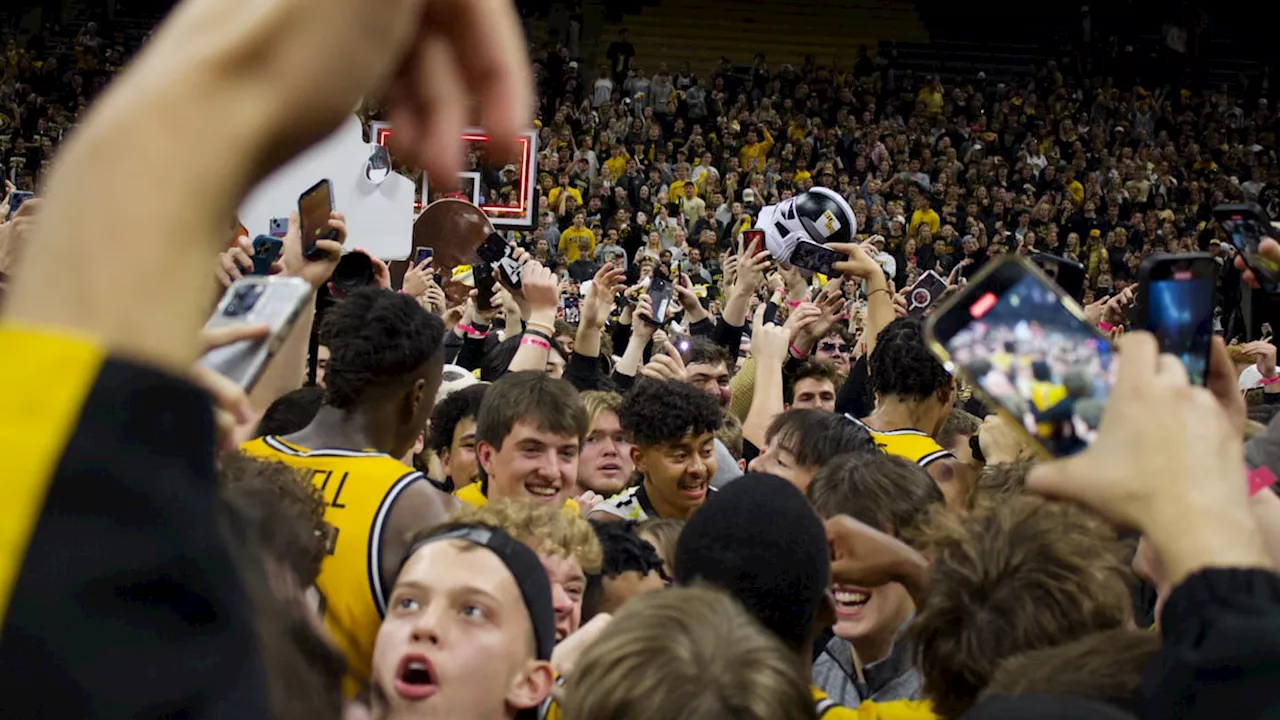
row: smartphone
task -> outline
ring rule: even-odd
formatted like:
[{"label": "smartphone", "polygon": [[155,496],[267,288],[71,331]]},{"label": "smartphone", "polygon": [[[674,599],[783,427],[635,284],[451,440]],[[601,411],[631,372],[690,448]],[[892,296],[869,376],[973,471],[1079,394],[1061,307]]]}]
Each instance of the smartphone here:
[{"label": "smartphone", "polygon": [[1113,352],[1109,343],[1084,316],[1083,309],[1029,260],[1006,254],[984,266],[957,295],[942,304],[925,323],[927,345],[949,369],[959,372],[990,405],[1009,417],[1050,457],[1064,457],[1080,451],[1092,444],[1112,385]]},{"label": "smartphone", "polygon": [[1182,360],[1192,383],[1203,386],[1206,381],[1213,328],[1213,317],[1216,263],[1208,253],[1153,255],[1144,260],[1139,269],[1139,284],[1136,306],[1138,310],[1136,326],[1152,332],[1160,343],[1161,352],[1176,355]]},{"label": "smartphone", "polygon": [[651,280],[647,293],[650,298],[653,315],[647,322],[660,327],[666,324],[670,313],[673,296],[673,287],[667,279],[654,275]]},{"label": "smartphone", "polygon": [[428,247],[421,247],[416,249],[414,256],[413,265],[415,267],[427,260],[432,258],[434,254],[433,249]]},{"label": "smartphone", "polygon": [[473,277],[477,293],[476,298],[477,309],[485,311],[494,309],[493,300],[496,290],[496,281],[489,266],[484,264],[473,265]]},{"label": "smartphone", "polygon": [[1280,292],[1280,264],[1266,258],[1259,253],[1258,249],[1263,237],[1270,237],[1276,234],[1270,219],[1263,208],[1255,203],[1217,205],[1213,210],[1213,215],[1234,246],[1240,253],[1245,263],[1253,272],[1260,286],[1269,293]]},{"label": "smartphone", "polygon": [[258,235],[252,242],[253,255],[251,259],[253,263],[252,275],[263,276],[268,274],[272,265],[279,257],[283,248],[283,240],[267,235]]},{"label": "smartphone", "polygon": [[497,278],[510,287],[517,290],[521,288],[521,267],[512,254],[512,248],[501,235],[492,232],[476,249],[476,254],[497,273]]},{"label": "smartphone", "polygon": [[1077,302],[1083,303],[1085,282],[1087,275],[1084,265],[1080,263],[1053,255],[1044,253],[1034,253],[1029,259],[1049,278],[1053,281]]},{"label": "smartphone", "polygon": [[948,287],[947,282],[931,270],[921,274],[917,281],[907,293],[908,309],[908,316],[921,317],[942,295]]},{"label": "smartphone", "polygon": [[754,242],[757,244],[757,248],[756,253],[767,249],[765,241],[765,234],[764,230],[758,229],[746,229],[742,231],[742,240],[743,248],[749,250]]},{"label": "smartphone", "polygon": [[283,238],[287,235],[288,229],[288,218],[271,218],[269,221],[269,235],[279,238]]},{"label": "smartphone", "polygon": [[788,262],[793,266],[827,276],[840,274],[834,270],[834,264],[848,259],[847,255],[838,252],[828,247],[809,240],[801,239],[792,251]]},{"label": "smartphone", "polygon": [[23,203],[35,196],[34,192],[14,190],[10,195],[9,202],[9,215],[11,216],[16,213]]},{"label": "smartphone", "polygon": [[580,322],[581,313],[580,312],[580,298],[568,295],[561,296],[561,307],[563,311],[563,318],[567,323],[576,324]]},{"label": "smartphone", "polygon": [[313,289],[307,281],[294,277],[269,277],[251,276],[240,279],[226,290],[213,315],[206,324],[206,328],[217,328],[245,324],[266,324],[270,329],[267,336],[259,339],[244,340],[211,350],[199,359],[200,364],[234,381],[247,391],[251,389],[274,354],[287,337],[301,311],[312,298]]},{"label": "smartphone", "polygon": [[337,231],[329,226],[330,215],[335,208],[329,179],[322,179],[299,196],[298,208],[301,224],[301,244],[304,257],[313,257],[315,253],[315,242],[320,239],[334,240],[337,236]]}]

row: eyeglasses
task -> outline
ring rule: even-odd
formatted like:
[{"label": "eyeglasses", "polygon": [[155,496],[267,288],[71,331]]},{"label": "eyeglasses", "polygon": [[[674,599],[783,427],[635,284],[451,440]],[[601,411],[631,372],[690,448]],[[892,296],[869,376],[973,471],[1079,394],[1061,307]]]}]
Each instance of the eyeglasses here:
[{"label": "eyeglasses", "polygon": [[818,347],[819,351],[829,353],[849,354],[852,350],[852,346],[846,343],[830,341],[822,341]]}]

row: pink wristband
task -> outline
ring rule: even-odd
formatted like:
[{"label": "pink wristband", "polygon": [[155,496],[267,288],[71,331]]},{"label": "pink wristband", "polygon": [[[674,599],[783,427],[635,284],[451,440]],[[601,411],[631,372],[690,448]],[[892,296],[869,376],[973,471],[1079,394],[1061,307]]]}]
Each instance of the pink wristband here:
[{"label": "pink wristband", "polygon": [[1248,472],[1247,477],[1250,497],[1276,484],[1277,478],[1273,472],[1266,466],[1260,466]]},{"label": "pink wristband", "polygon": [[788,306],[791,308],[795,308],[799,306],[803,301],[797,300],[793,301],[788,301]]},{"label": "pink wristband", "polygon": [[549,351],[551,348],[550,344],[544,339],[531,335],[522,335],[520,343],[521,346],[530,345]]},{"label": "pink wristband", "polygon": [[1278,374],[1269,378],[1260,378],[1257,385],[1263,386],[1267,386],[1275,384],[1280,382],[1280,374]]},{"label": "pink wristband", "polygon": [[1111,325],[1111,324],[1101,320],[1098,324],[1098,328],[1104,332],[1109,332],[1113,330],[1115,326]]},{"label": "pink wristband", "polygon": [[789,348],[790,353],[799,360],[803,360],[808,358],[809,353],[803,351],[793,344]]}]

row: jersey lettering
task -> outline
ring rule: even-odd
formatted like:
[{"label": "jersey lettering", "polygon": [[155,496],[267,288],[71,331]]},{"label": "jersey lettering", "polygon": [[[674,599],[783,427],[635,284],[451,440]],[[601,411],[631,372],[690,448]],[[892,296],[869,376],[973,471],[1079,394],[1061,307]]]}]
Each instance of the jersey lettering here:
[{"label": "jersey lettering", "polygon": [[[334,487],[332,498],[327,503],[328,507],[338,509],[342,509],[346,507],[341,501],[341,494],[348,476],[348,472],[343,472]],[[333,471],[323,471],[324,478],[320,483],[321,493],[327,496],[333,475]]]}]

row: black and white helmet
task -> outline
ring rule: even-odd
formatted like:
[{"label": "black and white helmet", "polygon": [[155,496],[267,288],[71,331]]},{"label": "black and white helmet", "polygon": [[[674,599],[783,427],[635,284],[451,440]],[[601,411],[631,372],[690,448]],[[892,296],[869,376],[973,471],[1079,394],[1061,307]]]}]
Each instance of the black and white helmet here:
[{"label": "black and white helmet", "polygon": [[815,187],[807,191],[773,206],[763,207],[755,227],[765,231],[767,247],[776,261],[787,262],[796,244],[803,238],[820,244],[853,242],[857,231],[855,218],[851,206],[837,193],[824,187]]}]

